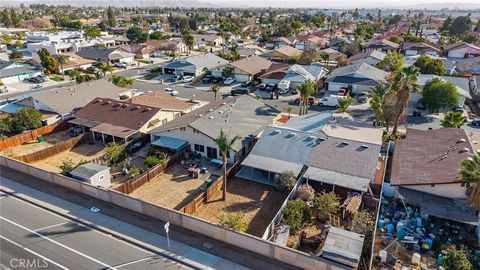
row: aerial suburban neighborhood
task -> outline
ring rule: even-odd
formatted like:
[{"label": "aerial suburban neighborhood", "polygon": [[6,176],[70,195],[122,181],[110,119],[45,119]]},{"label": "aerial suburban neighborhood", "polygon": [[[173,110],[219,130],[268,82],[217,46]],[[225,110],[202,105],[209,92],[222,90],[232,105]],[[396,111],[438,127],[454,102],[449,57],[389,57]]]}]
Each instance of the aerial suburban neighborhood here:
[{"label": "aerial suburban neighborhood", "polygon": [[477,0],[449,3],[424,0],[382,3],[371,0],[314,0],[230,1],[214,0],[72,1],[15,0],[0,2],[0,267],[7,269],[321,269],[480,270],[480,4]]}]

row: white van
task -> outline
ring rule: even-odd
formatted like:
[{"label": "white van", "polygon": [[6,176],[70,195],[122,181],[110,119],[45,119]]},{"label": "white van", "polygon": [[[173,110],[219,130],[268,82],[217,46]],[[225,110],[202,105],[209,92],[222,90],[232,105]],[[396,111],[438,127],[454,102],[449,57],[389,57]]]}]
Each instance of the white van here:
[{"label": "white van", "polygon": [[288,80],[281,80],[278,85],[279,94],[284,94],[288,93],[290,86],[290,81]]},{"label": "white van", "polygon": [[344,96],[334,95],[330,95],[330,96],[322,98],[319,102],[319,105],[322,106],[326,106],[338,108],[339,106],[338,100],[341,98],[347,98]]}]

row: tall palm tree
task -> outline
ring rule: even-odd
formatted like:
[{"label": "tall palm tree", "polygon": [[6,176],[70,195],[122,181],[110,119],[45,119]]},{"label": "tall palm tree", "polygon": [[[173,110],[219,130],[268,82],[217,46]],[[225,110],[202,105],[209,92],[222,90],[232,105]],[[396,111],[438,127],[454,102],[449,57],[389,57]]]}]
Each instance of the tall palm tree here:
[{"label": "tall palm tree", "polygon": [[69,60],[68,59],[67,57],[63,55],[59,55],[58,58],[58,62],[60,66],[61,70],[61,73],[64,74],[64,68],[63,68],[65,63]]},{"label": "tall palm tree", "polygon": [[238,52],[238,46],[239,45],[236,44],[232,45],[229,49],[231,54],[232,60],[233,61],[240,59],[240,54]]},{"label": "tall palm tree", "polygon": [[232,148],[233,144],[241,137],[237,136],[232,137],[234,138],[229,138],[222,128],[221,130],[220,128],[220,133],[218,137],[214,139],[215,142],[219,150],[222,157],[223,163],[222,169],[223,173],[223,200],[226,200],[227,194],[227,171],[226,167],[227,163],[227,153],[229,153]]},{"label": "tall palm tree", "polygon": [[477,152],[473,157],[469,157],[462,161],[460,167],[459,175],[459,179],[465,182],[471,184],[467,191],[468,199],[473,206],[477,211],[480,211],[480,153]]},{"label": "tall palm tree", "polygon": [[342,98],[338,99],[338,105],[337,112],[341,113],[345,113],[350,105],[353,101],[353,98],[349,96],[345,97],[347,98]]},{"label": "tall palm tree", "polygon": [[314,93],[316,85],[314,81],[310,80],[305,80],[298,88],[300,95],[300,108],[299,115],[307,114],[308,112],[308,101],[310,96]]},{"label": "tall palm tree", "polygon": [[288,119],[290,119],[291,115],[292,110],[293,112],[293,107],[289,106],[286,108],[286,112],[288,113]]},{"label": "tall palm tree", "polygon": [[419,69],[413,65],[403,69],[395,75],[391,89],[395,92],[395,96],[396,100],[394,106],[395,113],[394,122],[394,127],[392,133],[394,135],[396,135],[400,119],[404,113],[407,107],[411,92],[418,92],[420,88],[417,82],[418,77],[419,73]]},{"label": "tall palm tree", "polygon": [[98,66],[98,67],[100,71],[103,75],[106,81],[107,77],[106,79],[106,73],[109,72],[110,72],[111,77],[113,74],[113,69],[114,71],[113,67],[105,63],[100,63]]},{"label": "tall palm tree", "polygon": [[375,115],[376,119],[376,123],[377,125],[382,123],[386,121],[384,112],[385,104],[385,99],[389,91],[389,87],[386,85],[381,84],[383,85],[378,85],[372,88],[372,92],[367,95],[370,99],[369,103]]},{"label": "tall palm tree", "polygon": [[210,90],[210,91],[214,93],[214,100],[218,99],[217,98],[217,94],[220,90],[220,87],[217,85],[213,85]]},{"label": "tall palm tree", "polygon": [[442,126],[446,128],[460,128],[467,120],[467,119],[461,112],[457,112],[449,111],[441,122]]}]

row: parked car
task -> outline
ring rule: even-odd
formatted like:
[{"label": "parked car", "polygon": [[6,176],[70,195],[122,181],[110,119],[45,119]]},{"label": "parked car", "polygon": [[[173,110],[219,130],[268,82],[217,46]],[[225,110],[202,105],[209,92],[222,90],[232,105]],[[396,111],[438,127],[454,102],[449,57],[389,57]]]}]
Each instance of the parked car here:
[{"label": "parked car", "polygon": [[252,81],[244,81],[246,82],[242,82],[241,85],[243,87],[248,87],[252,85]]},{"label": "parked car", "polygon": [[181,80],[182,78],[182,76],[180,75],[175,75],[171,77],[170,82],[176,82]]},{"label": "parked car", "polygon": [[192,76],[186,75],[188,76],[184,76],[182,79],[183,82],[186,83],[193,81],[194,77]]},{"label": "parked car", "polygon": [[211,75],[205,75],[202,79],[202,83],[207,84],[212,82],[213,78]]},{"label": "parked car", "polygon": [[39,83],[43,82],[40,78],[36,77],[31,77],[33,78],[29,78],[28,81],[32,83]]},{"label": "parked car", "polygon": [[423,99],[419,99],[417,102],[417,106],[416,104],[417,109],[421,110],[425,110],[427,109]]},{"label": "parked car", "polygon": [[114,66],[118,68],[124,68],[126,69],[128,65],[127,63],[121,62],[117,62],[113,64],[115,65]]},{"label": "parked car", "polygon": [[269,92],[269,93],[277,89],[277,85],[273,83],[269,84],[267,84],[265,88],[265,91]]},{"label": "parked car", "polygon": [[258,90],[263,91],[265,90],[266,86],[266,84],[264,83],[262,83],[258,85]]},{"label": "parked car", "polygon": [[251,93],[249,92],[251,91],[247,88],[237,88],[232,90],[231,89],[231,94],[234,95],[243,95]]},{"label": "parked car", "polygon": [[299,93],[298,89],[296,88],[292,88],[291,90],[291,94],[295,95]]},{"label": "parked car", "polygon": [[[317,101],[315,97],[309,97],[308,101],[308,105],[314,105]],[[296,98],[298,99],[295,99],[295,103],[298,104],[300,104],[300,98]]]},{"label": "parked car", "polygon": [[5,87],[4,87],[0,89],[0,94],[8,93],[8,89]]},{"label": "parked car", "polygon": [[341,88],[338,92],[338,94],[336,95],[342,96],[346,96],[348,93],[348,89],[344,88]]},{"label": "parked car", "polygon": [[472,122],[470,124],[474,126],[480,126],[480,119],[477,118],[477,119],[472,120]]},{"label": "parked car", "polygon": [[223,78],[221,77],[213,77],[211,83],[215,83],[214,84],[222,82]]},{"label": "parked car", "polygon": [[49,80],[47,76],[43,75],[40,75],[36,76],[40,81],[41,82],[45,82]]},{"label": "parked car", "polygon": [[459,112],[463,113],[465,111],[463,107],[464,106],[458,106],[454,108],[453,109],[454,112]]},{"label": "parked car", "polygon": [[99,71],[99,69],[98,68],[94,66],[89,66],[91,67],[87,67],[86,70],[90,72],[95,73]]},{"label": "parked car", "polygon": [[339,106],[339,102],[337,101],[341,98],[345,98],[345,96],[335,95],[330,95],[330,96],[322,98],[319,102],[320,107],[321,106],[325,106],[338,108]]},{"label": "parked car", "polygon": [[231,77],[230,77],[226,79],[225,79],[224,83],[225,85],[229,85],[235,82],[236,81],[235,78]]},{"label": "parked car", "polygon": [[367,101],[368,96],[368,92],[363,92],[359,94],[358,99],[357,97],[358,102],[362,103],[366,103]]},{"label": "parked car", "polygon": [[290,81],[286,80],[281,80],[278,85],[279,93],[280,94],[287,94],[289,90],[290,86]]},{"label": "parked car", "polygon": [[166,88],[164,89],[165,93],[169,94],[173,96],[178,96],[178,91],[174,90],[171,88]]},{"label": "parked car", "polygon": [[259,80],[257,79],[252,81],[252,86],[255,86],[253,87],[260,85],[262,82]]}]

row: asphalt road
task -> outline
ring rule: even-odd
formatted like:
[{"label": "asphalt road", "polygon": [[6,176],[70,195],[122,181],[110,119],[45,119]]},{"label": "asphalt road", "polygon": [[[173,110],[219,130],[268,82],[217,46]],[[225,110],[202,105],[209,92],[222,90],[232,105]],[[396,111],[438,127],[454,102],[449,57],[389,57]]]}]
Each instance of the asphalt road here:
[{"label": "asphalt road", "polygon": [[0,258],[1,265],[8,268],[33,269],[45,268],[50,269],[192,269],[184,265],[125,242],[69,219],[62,217],[5,193],[1,193],[0,244],[1,253]]}]

